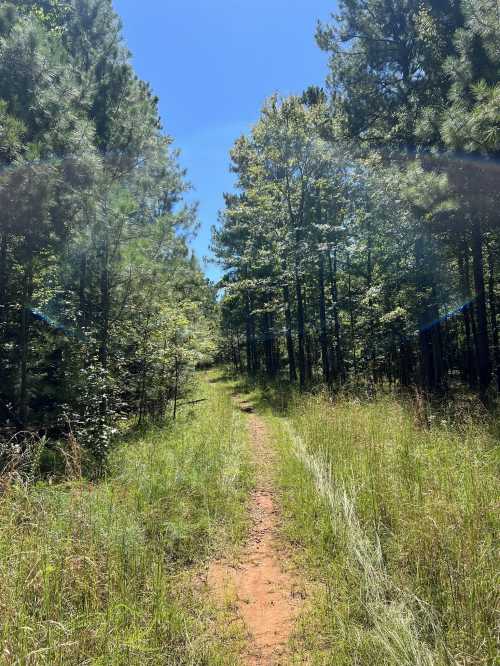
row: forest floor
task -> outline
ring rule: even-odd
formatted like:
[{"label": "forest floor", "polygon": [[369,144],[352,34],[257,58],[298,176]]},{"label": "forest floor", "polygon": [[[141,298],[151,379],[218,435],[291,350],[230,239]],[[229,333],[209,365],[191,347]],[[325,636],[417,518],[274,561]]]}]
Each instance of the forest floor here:
[{"label": "forest floor", "polygon": [[289,640],[305,594],[304,587],[296,573],[290,565],[290,546],[284,542],[282,535],[283,517],[279,505],[273,472],[276,466],[276,454],[271,445],[270,436],[264,420],[256,414],[253,405],[237,394],[233,399],[237,408],[247,416],[256,481],[249,503],[250,529],[246,542],[234,558],[213,561],[209,567],[207,581],[210,589],[220,601],[231,600],[236,620],[241,621],[246,640],[242,662],[248,666],[290,664]]}]

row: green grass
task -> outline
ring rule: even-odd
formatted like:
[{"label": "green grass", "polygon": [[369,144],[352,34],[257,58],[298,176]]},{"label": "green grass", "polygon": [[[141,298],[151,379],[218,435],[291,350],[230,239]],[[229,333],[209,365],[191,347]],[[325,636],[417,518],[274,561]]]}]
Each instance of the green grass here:
[{"label": "green grass", "polygon": [[0,598],[1,636],[0,663],[30,665],[117,664],[227,664],[238,663],[230,640],[195,575],[204,560],[234,546],[242,539],[246,528],[245,503],[252,478],[243,418],[233,409],[227,390],[215,383],[202,382],[207,401],[191,409],[182,407],[180,419],[173,428],[153,428],[117,447],[111,459],[108,479],[94,485],[82,480],[55,485],[13,486],[0,497]]},{"label": "green grass", "polygon": [[286,520],[284,528],[286,536],[297,548],[299,564],[313,583],[312,594],[296,638],[296,650],[307,654],[312,664],[414,666],[495,664],[498,657],[495,613],[498,609],[498,441],[489,422],[481,424],[469,419],[456,425],[437,417],[430,429],[420,428],[412,408],[388,397],[366,402],[342,397],[333,404],[326,395],[300,397],[274,386],[263,391],[251,386],[253,400],[265,415],[280,453],[278,477]]},{"label": "green grass", "polygon": [[284,515],[283,534],[295,548],[297,562],[309,582],[310,596],[294,637],[294,659],[316,665],[355,666],[483,666],[496,664],[495,610],[498,605],[498,424],[468,418],[436,416],[427,429],[410,405],[388,397],[366,402],[344,397],[332,404],[327,395],[298,396],[287,387],[258,388],[229,382],[215,372],[202,386],[208,401],[182,410],[179,422],[172,428],[154,428],[128,438],[112,454],[108,479],[94,484],[81,480],[51,485],[12,486],[0,496],[0,571],[1,663],[27,665],[238,664],[241,641],[223,611],[215,608],[197,574],[206,561],[235,547],[245,537],[247,525],[246,502],[253,481],[244,417],[231,405],[230,391],[245,391],[266,419],[279,455],[276,473]]}]

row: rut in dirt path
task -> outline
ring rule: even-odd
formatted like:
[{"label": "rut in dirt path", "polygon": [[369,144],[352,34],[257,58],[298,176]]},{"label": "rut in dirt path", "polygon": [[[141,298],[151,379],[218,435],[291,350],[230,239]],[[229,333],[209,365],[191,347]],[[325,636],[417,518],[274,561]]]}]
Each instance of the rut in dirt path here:
[{"label": "rut in dirt path", "polygon": [[281,518],[277,508],[272,478],[274,458],[265,424],[253,411],[251,405],[240,400],[237,404],[241,410],[248,413],[251,442],[256,469],[256,486],[251,497],[249,509],[251,521],[251,529],[246,543],[235,562],[221,561],[212,563],[209,569],[207,581],[214,594],[222,598],[228,595],[234,597],[237,616],[244,624],[247,640],[243,663],[249,666],[260,665],[282,665],[290,663],[288,643],[304,594],[299,581],[284,568],[287,559],[284,545],[280,541],[279,531]]}]

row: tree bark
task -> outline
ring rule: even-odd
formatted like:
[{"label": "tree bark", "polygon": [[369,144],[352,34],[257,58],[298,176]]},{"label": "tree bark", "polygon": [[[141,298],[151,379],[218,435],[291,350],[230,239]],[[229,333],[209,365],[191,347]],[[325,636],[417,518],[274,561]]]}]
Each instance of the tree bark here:
[{"label": "tree bark", "polygon": [[434,280],[429,263],[429,248],[430,240],[427,234],[420,234],[415,241],[416,285],[417,296],[420,300],[418,316],[419,322],[420,376],[420,384],[423,389],[432,392],[440,389],[442,385],[442,351],[441,330],[438,310],[436,304],[436,298]]},{"label": "tree bark", "polygon": [[246,365],[247,373],[250,377],[254,371],[253,363],[252,344],[252,333],[251,318],[250,297],[248,292],[246,292],[245,297],[245,321],[246,343]]},{"label": "tree bark", "polygon": [[240,335],[238,330],[237,329],[235,333],[236,345],[237,370],[240,374],[243,371],[241,355],[241,344]]},{"label": "tree bark", "polygon": [[[373,308],[373,301],[370,295],[368,302],[368,346],[367,351],[369,374],[369,381],[372,386],[374,385],[376,377],[376,362],[375,339],[375,326]],[[369,224],[368,229],[366,279],[366,286],[368,291],[371,291],[373,274],[372,249],[372,235],[371,224]]]},{"label": "tree bark", "polygon": [[358,376],[357,359],[355,344],[355,318],[352,293],[352,283],[351,266],[350,257],[348,253],[347,258],[348,287],[348,295],[349,323],[350,333],[351,353],[353,365],[354,376],[356,381]]},{"label": "tree bark", "polygon": [[271,315],[268,311],[263,314],[264,345],[266,364],[266,372],[269,377],[273,377],[275,373],[274,343],[272,331]]},{"label": "tree bark", "polygon": [[78,293],[79,301],[79,320],[81,329],[85,329],[88,324],[88,306],[86,294],[87,284],[87,257],[85,253],[82,253],[80,260],[79,283],[79,289]]},{"label": "tree bark", "polygon": [[494,370],[498,391],[500,391],[500,354],[499,333],[495,288],[495,259],[492,245],[488,245],[488,295],[490,314],[492,337],[492,343],[494,363]]},{"label": "tree bark", "polygon": [[260,368],[260,360],[258,352],[256,331],[256,327],[255,318],[253,312],[254,307],[253,302],[252,296],[249,294],[249,304],[250,324],[251,338],[250,336],[251,344],[252,372],[255,376],[259,372]]},{"label": "tree bark", "polygon": [[237,343],[235,340],[235,334],[234,336],[232,329],[230,332],[230,336],[231,352],[232,360],[235,372],[239,372],[239,365],[238,358]]},{"label": "tree bark", "polygon": [[440,322],[439,309],[437,302],[436,286],[434,278],[432,278],[432,287],[431,292],[432,296],[431,309],[431,318],[432,320],[431,335],[433,359],[434,381],[434,385],[437,390],[441,390],[445,388],[444,361],[443,327]]},{"label": "tree bark", "polygon": [[280,349],[279,340],[275,332],[275,313],[271,312],[269,315],[269,325],[271,340],[271,347],[272,369],[272,373],[274,377],[279,373],[280,367]]},{"label": "tree bark", "polygon": [[306,335],[306,382],[311,384],[313,377],[314,356],[313,349],[313,342],[312,337],[308,332]]},{"label": "tree bark", "polygon": [[105,369],[108,363],[109,343],[110,298],[109,267],[109,255],[108,244],[106,241],[102,250],[102,264],[100,278],[100,342],[99,357],[102,365]]},{"label": "tree bark", "polygon": [[297,311],[298,348],[299,379],[301,388],[305,387],[306,383],[306,369],[305,346],[305,326],[304,307],[302,291],[302,286],[300,280],[298,266],[298,261],[295,270],[295,285],[296,289]]},{"label": "tree bark", "polygon": [[174,395],[173,416],[173,420],[176,420],[177,411],[178,397],[179,375],[179,360],[176,354],[175,363],[175,370],[174,391]]},{"label": "tree bark", "polygon": [[285,309],[286,338],[289,372],[289,376],[292,383],[296,382],[297,378],[293,338],[292,327],[292,321],[290,301],[290,290],[287,283],[283,288],[283,294]]},{"label": "tree bark", "polygon": [[23,284],[23,305],[21,315],[21,338],[20,342],[21,358],[21,376],[20,389],[19,412],[20,420],[24,425],[27,421],[28,409],[28,365],[29,343],[30,326],[29,325],[31,310],[31,303],[33,292],[33,258],[30,254],[25,265]]},{"label": "tree bark", "polygon": [[488,326],[486,304],[486,299],[483,264],[483,238],[480,223],[476,216],[472,222],[472,251],[474,282],[476,294],[476,308],[477,316],[478,368],[480,397],[484,399],[491,382],[491,362],[489,345]]},{"label": "tree bark", "polygon": [[[341,331],[339,314],[338,299],[337,264],[337,248],[335,247],[333,251],[333,261],[330,253],[328,253],[331,292],[334,323],[335,351],[335,357],[337,373],[342,383],[346,381],[344,359],[341,340]],[[356,363],[355,358],[354,354],[354,363]]]},{"label": "tree bark", "polygon": [[328,353],[328,340],[325,299],[324,254],[320,252],[319,262],[318,277],[319,305],[320,325],[320,340],[322,363],[323,380],[328,384],[330,383],[330,373]]},{"label": "tree bark", "polygon": [[464,246],[464,274],[466,290],[469,305],[468,308],[470,319],[474,353],[473,357],[474,361],[473,368],[473,372],[471,384],[472,387],[477,387],[478,383],[478,367],[477,360],[479,353],[479,346],[475,310],[476,312],[476,305],[475,300],[472,296],[472,291],[470,275],[470,264],[469,249],[465,243]]},{"label": "tree bark", "polygon": [[3,233],[1,236],[0,245],[0,324],[4,323],[7,318],[7,277],[8,273],[7,266],[7,259],[8,241],[7,234]]},{"label": "tree bark", "polygon": [[403,336],[401,335],[399,345],[399,356],[400,360],[399,367],[399,379],[401,387],[405,388],[411,385],[412,367],[412,351],[410,342]]},{"label": "tree bark", "polygon": [[463,301],[463,305],[462,309],[465,338],[465,378],[471,388],[477,384],[477,379],[475,367],[474,351],[472,343],[471,328],[471,299],[468,276],[465,271],[469,272],[468,261],[466,260],[468,248],[465,239],[462,245],[458,252],[458,263],[461,294]]}]

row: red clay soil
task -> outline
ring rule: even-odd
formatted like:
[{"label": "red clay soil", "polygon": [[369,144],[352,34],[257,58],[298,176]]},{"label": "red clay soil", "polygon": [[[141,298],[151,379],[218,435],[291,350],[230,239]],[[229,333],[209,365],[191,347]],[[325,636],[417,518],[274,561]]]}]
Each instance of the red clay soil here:
[{"label": "red clay soil", "polygon": [[259,417],[252,413],[251,406],[245,403],[238,403],[241,410],[249,413],[249,423],[252,447],[256,466],[257,485],[251,497],[249,509],[251,521],[251,528],[247,542],[238,556],[236,562],[220,561],[212,563],[208,572],[207,583],[215,595],[224,598],[228,592],[235,598],[235,612],[244,624],[247,640],[245,652],[242,657],[242,663],[249,666],[283,665],[291,663],[288,642],[304,595],[299,583],[283,566],[286,562],[286,553],[279,536],[280,517],[275,499],[271,475],[273,455],[265,425]]}]

